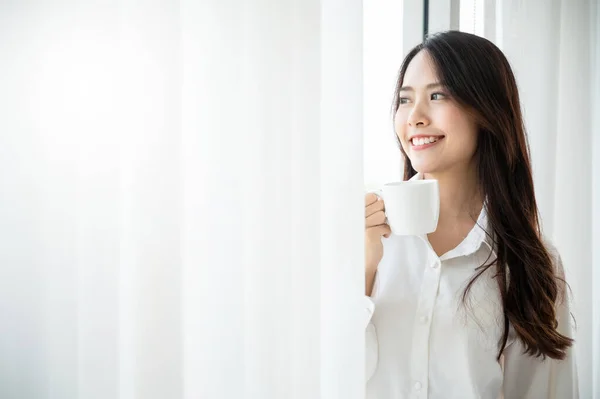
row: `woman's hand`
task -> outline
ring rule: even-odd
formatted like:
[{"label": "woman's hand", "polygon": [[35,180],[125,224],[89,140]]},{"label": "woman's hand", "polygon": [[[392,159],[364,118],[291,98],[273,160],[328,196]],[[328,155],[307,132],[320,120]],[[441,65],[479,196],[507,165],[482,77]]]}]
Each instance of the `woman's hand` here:
[{"label": "woman's hand", "polygon": [[385,223],[386,219],[384,211],[384,201],[374,193],[368,193],[365,197],[365,270],[366,284],[365,291],[366,295],[370,295],[372,290],[375,275],[377,267],[383,256],[383,245],[381,241],[381,236],[388,237],[391,233],[389,225]]}]

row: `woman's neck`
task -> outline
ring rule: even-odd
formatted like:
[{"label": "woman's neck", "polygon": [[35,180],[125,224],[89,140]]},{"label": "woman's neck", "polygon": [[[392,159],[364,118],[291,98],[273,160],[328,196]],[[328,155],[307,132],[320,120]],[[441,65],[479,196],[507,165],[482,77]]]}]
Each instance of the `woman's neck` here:
[{"label": "woman's neck", "polygon": [[481,211],[483,204],[483,199],[479,187],[477,174],[477,170],[474,166],[463,170],[452,170],[442,173],[424,174],[424,179],[434,179],[438,180],[440,193],[440,212],[438,226],[442,226],[472,219],[477,217]]}]

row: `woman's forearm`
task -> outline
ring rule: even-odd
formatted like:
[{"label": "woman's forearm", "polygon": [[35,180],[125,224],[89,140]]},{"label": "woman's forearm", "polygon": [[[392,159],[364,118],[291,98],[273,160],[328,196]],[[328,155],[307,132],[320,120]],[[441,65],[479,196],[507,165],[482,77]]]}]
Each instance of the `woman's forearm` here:
[{"label": "woman's forearm", "polygon": [[375,271],[371,271],[367,270],[365,274],[365,295],[370,296],[371,296],[372,291],[374,283],[376,273],[376,269]]}]

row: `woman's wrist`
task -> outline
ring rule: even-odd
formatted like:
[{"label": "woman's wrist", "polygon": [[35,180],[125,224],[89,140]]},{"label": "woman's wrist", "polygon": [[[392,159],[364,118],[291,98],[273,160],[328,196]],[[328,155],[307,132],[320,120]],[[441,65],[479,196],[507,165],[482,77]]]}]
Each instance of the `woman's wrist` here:
[{"label": "woman's wrist", "polygon": [[365,272],[365,295],[370,296],[371,296],[375,278],[376,273],[376,269],[374,267],[373,269],[367,268]]}]

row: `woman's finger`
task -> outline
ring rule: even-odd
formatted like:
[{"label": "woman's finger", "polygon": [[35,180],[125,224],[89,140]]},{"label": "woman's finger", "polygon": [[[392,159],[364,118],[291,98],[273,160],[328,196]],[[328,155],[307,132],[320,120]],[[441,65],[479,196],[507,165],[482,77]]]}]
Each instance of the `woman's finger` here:
[{"label": "woman's finger", "polygon": [[372,193],[367,193],[365,196],[365,208],[371,205],[372,204],[377,202],[379,198],[376,194],[371,192]]},{"label": "woman's finger", "polygon": [[366,225],[367,229],[369,227],[381,225],[385,223],[386,216],[384,212],[383,211],[379,211],[366,218]]},{"label": "woman's finger", "polygon": [[391,234],[391,230],[388,224],[382,224],[382,225],[374,226],[367,229],[367,234],[372,234],[376,236],[383,236],[387,238]]},{"label": "woman's finger", "polygon": [[379,211],[383,211],[384,209],[384,201],[380,199],[365,208],[365,217],[368,217]]}]

